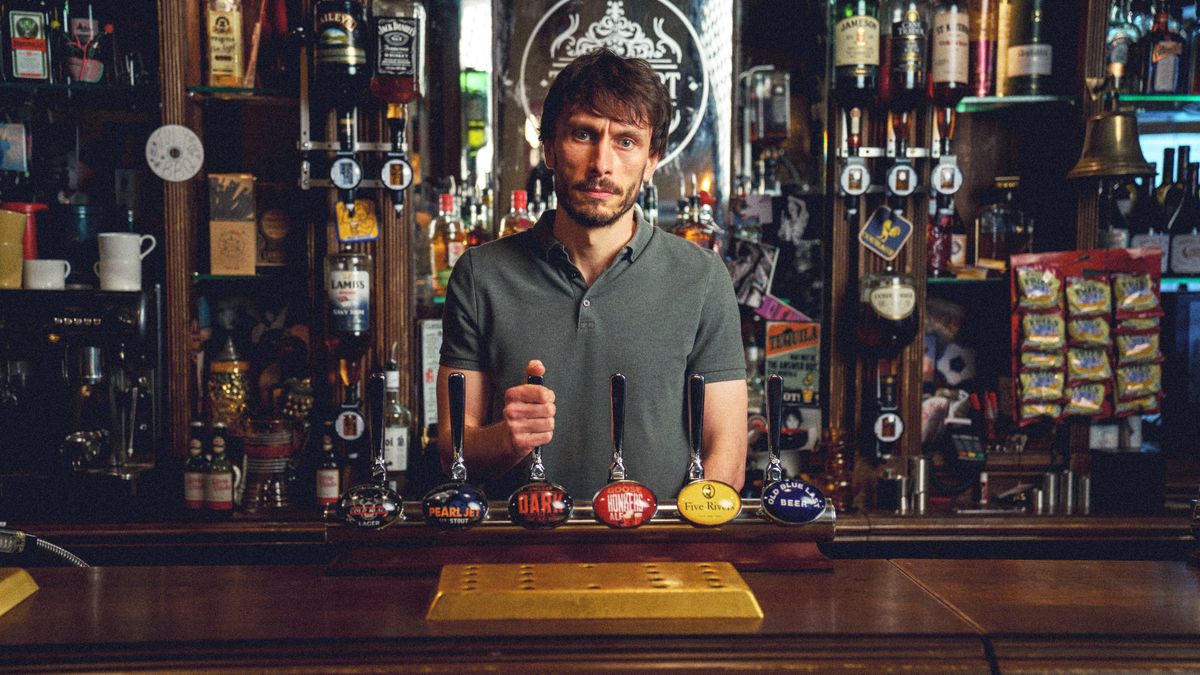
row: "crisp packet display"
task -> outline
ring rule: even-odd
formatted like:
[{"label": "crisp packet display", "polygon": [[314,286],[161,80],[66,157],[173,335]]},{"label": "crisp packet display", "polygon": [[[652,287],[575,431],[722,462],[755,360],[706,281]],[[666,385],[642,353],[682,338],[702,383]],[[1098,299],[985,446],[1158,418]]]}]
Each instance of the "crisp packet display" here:
[{"label": "crisp packet display", "polygon": [[1111,311],[1112,299],[1107,275],[1101,275],[1093,277],[1084,277],[1072,276],[1067,278],[1066,291],[1067,310],[1069,315],[1073,317],[1106,315]]},{"label": "crisp packet display", "polygon": [[1020,357],[1020,361],[1022,369],[1057,369],[1061,370],[1065,364],[1065,356],[1061,351],[1051,352],[1027,351],[1021,353]]},{"label": "crisp packet display", "polygon": [[1103,317],[1097,317],[1073,318],[1067,322],[1070,344],[1079,346],[1102,347],[1108,347],[1111,343],[1111,338],[1108,320]]},{"label": "crisp packet display", "polygon": [[1116,388],[1118,400],[1125,401],[1155,395],[1161,390],[1161,367],[1158,363],[1133,364],[1116,368]]},{"label": "crisp packet display", "polygon": [[1066,327],[1061,313],[1057,312],[1049,313],[1032,313],[1024,315],[1021,319],[1024,341],[1021,349],[1040,351],[1052,351],[1062,349],[1066,344]]},{"label": "crisp packet display", "polygon": [[1160,311],[1158,299],[1153,278],[1148,274],[1130,274],[1118,273],[1113,275],[1114,301],[1118,319],[1147,314]]},{"label": "crisp packet display", "polygon": [[1052,269],[1035,267],[1020,267],[1015,271],[1018,294],[1018,306],[1023,309],[1036,311],[1056,309],[1061,306],[1060,296],[1062,283],[1056,271]]},{"label": "crisp packet display", "polygon": [[1160,360],[1159,335],[1155,334],[1134,334],[1117,336],[1117,362],[1119,366],[1129,364],[1155,362]]},{"label": "crisp packet display", "polygon": [[1068,379],[1072,382],[1087,382],[1108,380],[1113,376],[1110,361],[1106,350],[1089,348],[1073,348],[1068,349],[1067,358]]},{"label": "crisp packet display", "polygon": [[1064,414],[1070,416],[1098,416],[1107,414],[1108,402],[1108,385],[1104,383],[1084,383],[1068,387]]},{"label": "crisp packet display", "polygon": [[1044,371],[1028,371],[1020,373],[1021,393],[1021,401],[1059,401],[1063,396],[1065,382],[1063,371],[1046,370]]}]

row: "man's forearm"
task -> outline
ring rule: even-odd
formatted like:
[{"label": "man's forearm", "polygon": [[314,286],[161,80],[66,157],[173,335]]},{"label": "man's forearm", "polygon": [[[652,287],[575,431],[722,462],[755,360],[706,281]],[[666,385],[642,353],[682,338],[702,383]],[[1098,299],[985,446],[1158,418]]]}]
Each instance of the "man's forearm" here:
[{"label": "man's forearm", "polygon": [[[524,459],[522,455],[515,452],[506,443],[506,433],[503,421],[489,425],[480,427],[469,427],[464,429],[464,459],[469,475],[479,478],[501,476]],[[449,474],[453,461],[453,449],[451,433],[447,432],[438,434],[438,440],[442,467],[445,473]]]}]

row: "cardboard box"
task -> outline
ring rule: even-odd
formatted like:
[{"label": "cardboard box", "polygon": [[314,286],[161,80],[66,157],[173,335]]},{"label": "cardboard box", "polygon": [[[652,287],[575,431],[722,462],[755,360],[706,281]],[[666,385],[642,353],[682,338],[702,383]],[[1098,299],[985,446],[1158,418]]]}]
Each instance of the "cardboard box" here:
[{"label": "cardboard box", "polygon": [[209,174],[209,209],[210,273],[220,275],[255,275],[257,240],[257,224],[254,193],[255,177],[250,174]]}]

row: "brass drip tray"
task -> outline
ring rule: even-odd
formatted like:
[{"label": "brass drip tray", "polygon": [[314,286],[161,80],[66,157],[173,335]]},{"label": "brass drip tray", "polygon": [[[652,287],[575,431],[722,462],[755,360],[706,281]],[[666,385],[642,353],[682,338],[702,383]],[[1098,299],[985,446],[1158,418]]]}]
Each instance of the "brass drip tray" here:
[{"label": "brass drip tray", "polygon": [[442,567],[438,588],[425,618],[432,622],[538,620],[682,620],[695,627],[698,620],[723,629],[756,630],[764,616],[755,596],[734,567],[727,562],[614,562],[610,563],[457,564]]}]

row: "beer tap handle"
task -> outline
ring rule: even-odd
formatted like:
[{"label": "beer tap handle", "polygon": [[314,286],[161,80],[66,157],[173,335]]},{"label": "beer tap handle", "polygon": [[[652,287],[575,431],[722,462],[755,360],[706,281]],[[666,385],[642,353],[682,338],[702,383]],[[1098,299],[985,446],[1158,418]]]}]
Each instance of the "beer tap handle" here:
[{"label": "beer tap handle", "polygon": [[610,379],[610,392],[613,450],[612,461],[609,473],[609,482],[626,480],[626,471],[623,461],[623,437],[625,422],[626,377],[620,373],[614,373]]},{"label": "beer tap handle", "polygon": [[[533,449],[533,456],[530,471],[530,481],[545,481],[545,470],[542,458],[542,448],[539,446]],[[527,378],[527,384],[532,385],[542,386],[544,381],[542,376],[530,375]]]},{"label": "beer tap handle", "polygon": [[386,376],[381,371],[371,375],[369,382],[369,398],[370,412],[372,423],[371,428],[372,468],[371,472],[372,482],[381,485],[385,485],[387,481],[387,475],[384,450],[385,440],[386,392]]},{"label": "beer tap handle", "polygon": [[704,480],[704,472],[701,455],[702,449],[705,379],[702,375],[694,374],[689,377],[688,388],[689,426],[689,434],[691,445],[691,458],[688,470],[688,480]]},{"label": "beer tap handle", "polygon": [[463,482],[468,478],[464,460],[463,444],[465,415],[465,375],[459,371],[448,375],[448,398],[453,449],[453,462],[451,472],[452,481]]},{"label": "beer tap handle", "polygon": [[783,479],[779,450],[779,444],[781,432],[781,426],[783,378],[777,374],[773,374],[768,377],[767,384],[768,440],[769,461],[764,473],[764,484],[769,484]]}]

